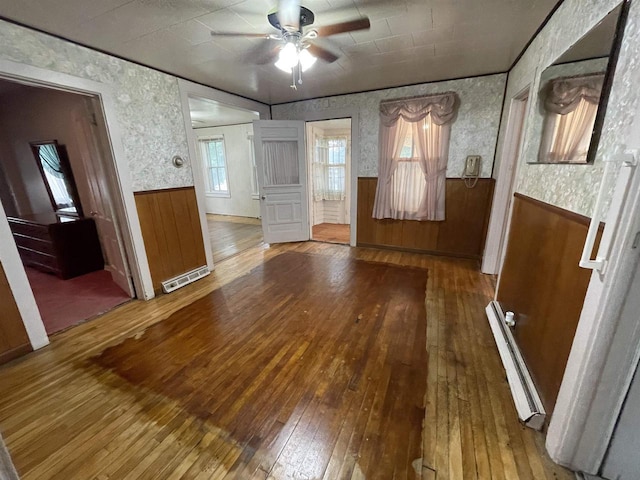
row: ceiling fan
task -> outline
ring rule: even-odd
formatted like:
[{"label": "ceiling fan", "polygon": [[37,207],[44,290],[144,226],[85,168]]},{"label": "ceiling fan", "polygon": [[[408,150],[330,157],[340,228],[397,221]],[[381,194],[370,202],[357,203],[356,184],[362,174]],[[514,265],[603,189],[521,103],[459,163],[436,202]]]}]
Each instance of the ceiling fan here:
[{"label": "ceiling fan", "polygon": [[292,75],[292,81],[291,88],[298,89],[296,84],[302,84],[302,73],[312,66],[318,57],[328,63],[336,61],[339,57],[329,50],[315,43],[316,39],[347,32],[370,29],[370,22],[367,17],[363,17],[325,26],[314,28],[304,28],[314,24],[315,16],[313,12],[300,4],[300,0],[279,0],[277,7],[267,14],[267,21],[280,32],[273,34],[211,31],[211,36],[232,37],[243,37],[264,38],[263,42],[251,49],[248,56],[254,63],[261,64],[269,63],[275,60],[275,66]]}]

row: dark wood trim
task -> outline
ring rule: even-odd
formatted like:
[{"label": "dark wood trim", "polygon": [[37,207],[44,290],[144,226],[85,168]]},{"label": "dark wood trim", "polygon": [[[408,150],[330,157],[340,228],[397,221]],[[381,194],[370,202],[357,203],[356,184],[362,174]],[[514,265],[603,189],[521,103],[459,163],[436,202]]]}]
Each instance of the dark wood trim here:
[{"label": "dark wood trim", "polygon": [[161,282],[200,267],[206,265],[206,258],[204,242],[194,186],[150,191],[138,192],[134,195],[151,276],[155,293],[161,289]]},{"label": "dark wood trim", "polygon": [[76,41],[66,37],[34,26],[23,22],[0,15],[0,20],[50,36],[69,43],[115,58],[167,75],[197,84],[208,88],[212,88],[220,92],[232,95],[241,98],[262,104],[269,107],[269,104],[247,96],[229,91],[185,77],[181,75],[146,64],[105,50]]},{"label": "dark wood trim", "polygon": [[516,325],[513,334],[537,388],[549,418],[552,413],[571,349],[592,271],[578,267],[588,229],[589,218],[516,193],[512,203],[513,209],[504,262],[496,297],[504,311],[513,311],[516,316]]},{"label": "dark wood trim", "polygon": [[167,192],[180,191],[186,190],[195,189],[194,185],[190,186],[178,187],[172,187],[164,189],[145,190],[141,191],[136,191],[134,192],[134,196],[136,196],[148,194],[167,193]]},{"label": "dark wood trim", "polygon": [[20,312],[3,266],[0,261],[0,365],[33,350]]},{"label": "dark wood trim", "polygon": [[511,71],[517,64],[523,56],[535,39],[546,26],[549,21],[564,2],[564,0],[559,0],[532,36],[516,58],[512,63],[508,70]]},{"label": "dark wood trim", "polygon": [[0,365],[2,365],[27,354],[33,352],[33,349],[30,344],[26,344],[14,348],[10,350],[0,353]]},{"label": "dark wood trim", "polygon": [[446,178],[446,212],[444,221],[427,221],[380,219],[371,218],[378,178],[374,177],[358,177],[358,200],[357,245],[362,246],[457,257],[478,259],[482,258],[488,224],[495,180],[491,178],[481,178],[474,188],[468,189],[461,178]]},{"label": "dark wood trim", "polygon": [[550,212],[578,223],[589,226],[591,218],[585,216],[559,207],[527,196],[517,192],[514,193],[514,197],[521,200],[535,205]]}]

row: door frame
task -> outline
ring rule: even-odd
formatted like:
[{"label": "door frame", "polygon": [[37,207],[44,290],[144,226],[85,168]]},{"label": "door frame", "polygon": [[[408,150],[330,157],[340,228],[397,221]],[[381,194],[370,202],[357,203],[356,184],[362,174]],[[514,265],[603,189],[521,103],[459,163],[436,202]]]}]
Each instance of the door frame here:
[{"label": "door frame", "polygon": [[[310,239],[313,240],[313,228],[315,219],[314,196],[313,173],[313,164],[315,152],[314,145],[309,142],[314,140],[308,136],[310,125],[318,121],[305,121],[305,140],[306,144],[305,149],[306,155],[308,187],[309,217],[309,228]],[[353,153],[351,143],[352,143],[353,121],[351,117],[338,118],[319,121],[328,121],[350,119],[350,130],[348,146],[349,161],[347,167],[348,175],[349,187],[351,190],[352,184],[351,178],[354,176],[352,171],[353,165],[351,160]],[[349,198],[349,217],[350,235],[351,233],[351,207],[352,199],[350,193]],[[351,247],[351,234],[349,244]]]},{"label": "door frame", "polygon": [[[114,188],[113,197],[115,214],[122,232],[125,248],[138,298],[149,299],[155,297],[145,248],[134,198],[131,178],[122,140],[120,121],[118,121],[114,90],[111,86],[95,81],[3,59],[0,59],[0,78],[18,83],[96,97],[101,104],[108,140],[111,150],[111,161],[105,162],[113,181]],[[0,249],[0,261],[7,265],[6,274],[24,323],[33,348],[37,349],[49,343],[35,300],[11,233],[4,209],[0,207],[0,244],[5,247]]]},{"label": "door frame", "polygon": [[260,120],[271,120],[271,111],[268,105],[224,92],[179,78],[178,83],[185,130],[188,146],[188,151],[190,160],[203,239],[205,247],[205,254],[207,265],[210,270],[214,270],[214,262],[206,214],[206,191],[202,165],[197,150],[197,138],[191,123],[191,117],[189,105],[189,97],[196,97],[214,101],[232,107],[258,112]]},{"label": "door frame", "polygon": [[[351,118],[351,140],[350,191],[350,246],[355,247],[357,244],[357,210],[358,161],[360,157],[360,149],[359,134],[360,128],[358,108],[330,108],[321,110],[304,112],[294,118],[289,118],[289,120],[301,120],[305,122],[305,129],[307,122],[330,120],[347,118]],[[307,165],[309,165],[309,159],[307,159]]]},{"label": "door frame", "polygon": [[521,151],[524,143],[528,115],[529,99],[531,85],[527,85],[510,100],[507,128],[503,145],[500,165],[496,183],[481,269],[482,273],[489,274],[499,274],[504,260],[511,215],[511,208]]},{"label": "door frame", "polygon": [[[625,299],[638,263],[638,248],[633,246],[640,228],[640,172],[636,171],[629,187],[627,200],[622,208],[618,225],[605,224],[604,236],[609,228],[614,228],[616,232],[604,274],[594,270],[587,291],[580,318],[547,435],[545,444],[551,458],[558,463],[586,473],[597,474],[603,461],[627,392],[640,359],[640,326],[636,316],[622,315]],[[640,108],[636,113],[635,124],[628,137],[629,147],[640,150]]]}]

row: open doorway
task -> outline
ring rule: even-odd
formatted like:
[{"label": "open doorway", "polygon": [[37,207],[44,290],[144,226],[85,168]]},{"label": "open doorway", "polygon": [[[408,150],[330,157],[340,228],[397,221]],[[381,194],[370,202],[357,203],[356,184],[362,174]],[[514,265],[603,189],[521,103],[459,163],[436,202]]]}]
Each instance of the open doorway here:
[{"label": "open doorway", "polygon": [[500,274],[506,251],[506,243],[509,226],[510,210],[519,158],[524,138],[525,123],[529,100],[529,85],[512,99],[509,107],[508,122],[501,163],[498,174],[488,229],[485,249],[481,269],[484,274]]},{"label": "open doorway", "polygon": [[205,188],[205,208],[213,258],[214,262],[218,262],[264,242],[260,216],[260,205],[253,142],[253,120],[259,119],[259,114],[253,111],[228,106],[216,101],[189,95],[189,108],[198,164],[194,170],[194,175],[202,175]]},{"label": "open doorway", "polygon": [[310,122],[306,122],[307,151],[310,193],[309,197],[311,233],[311,239],[316,241],[345,244],[350,244],[350,217],[351,133],[351,118],[344,118]]},{"label": "open doorway", "polygon": [[9,224],[47,333],[53,334],[101,314],[129,300],[134,296],[129,267],[112,201],[116,188],[109,174],[110,146],[100,102],[97,97],[0,79],[0,199],[8,218]]}]

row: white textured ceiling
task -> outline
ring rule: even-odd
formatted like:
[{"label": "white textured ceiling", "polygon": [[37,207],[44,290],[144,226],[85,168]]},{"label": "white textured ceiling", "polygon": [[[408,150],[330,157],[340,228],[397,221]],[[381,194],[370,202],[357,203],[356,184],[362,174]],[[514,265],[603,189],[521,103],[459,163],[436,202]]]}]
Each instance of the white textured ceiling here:
[{"label": "white textured ceiling", "polygon": [[278,33],[267,23],[266,14],[278,2],[270,0],[0,0],[0,15],[102,50],[205,84],[270,104],[321,96],[506,71],[558,0],[306,0],[301,3],[315,13],[317,27],[367,15],[371,20],[371,30],[337,35],[322,43],[342,57],[332,64],[319,62],[304,75],[304,83],[296,92],[290,88],[288,75],[269,65],[254,65],[245,61],[243,55],[260,40],[240,38],[211,38],[209,30],[243,31],[255,33]]}]

